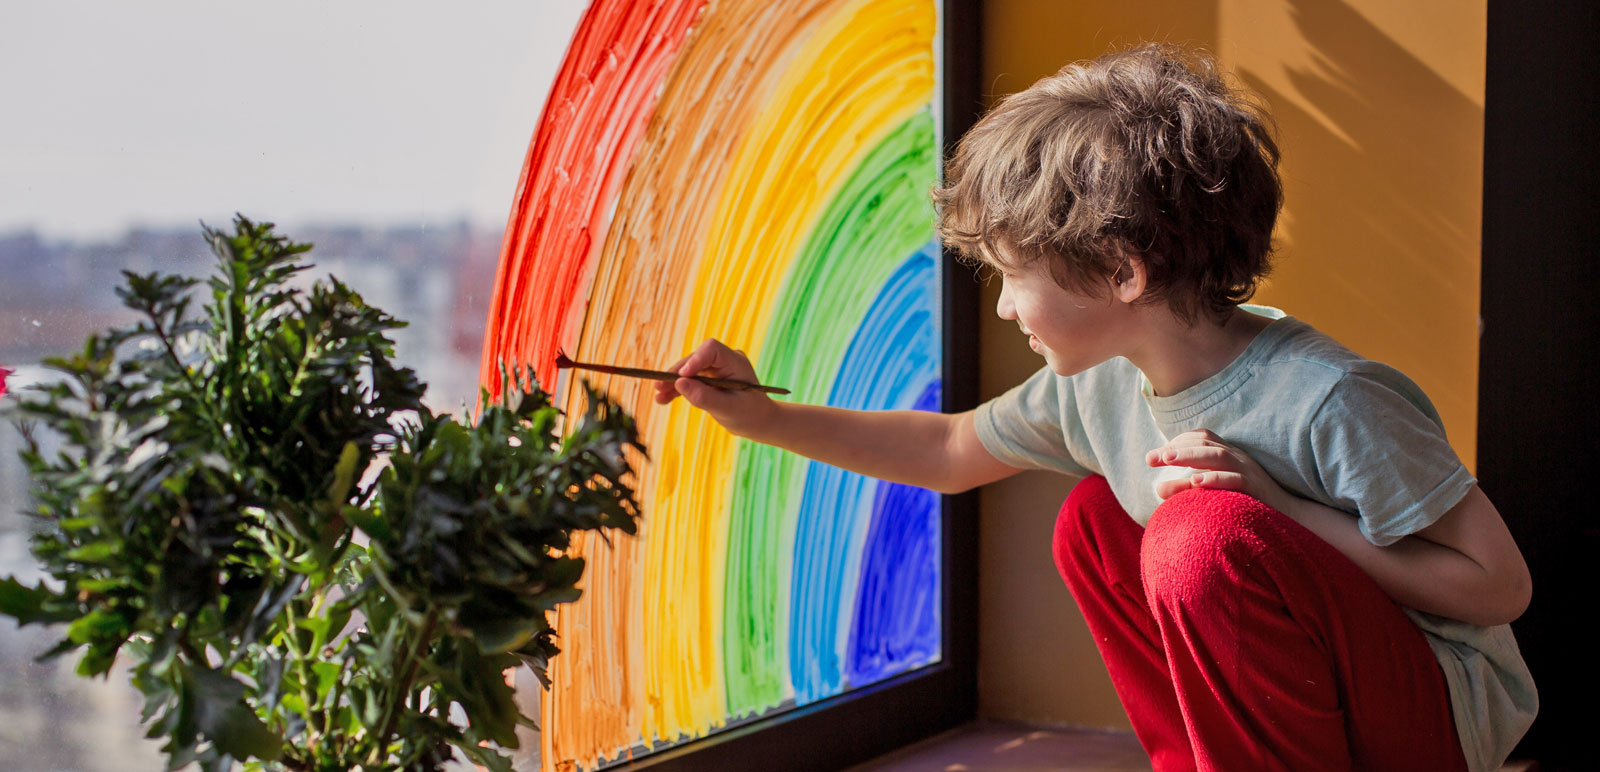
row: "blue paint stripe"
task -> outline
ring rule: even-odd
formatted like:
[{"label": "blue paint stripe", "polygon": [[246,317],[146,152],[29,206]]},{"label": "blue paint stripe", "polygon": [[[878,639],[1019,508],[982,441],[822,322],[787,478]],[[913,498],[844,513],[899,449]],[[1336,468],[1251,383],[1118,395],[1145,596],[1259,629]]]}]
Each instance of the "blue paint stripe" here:
[{"label": "blue paint stripe", "polygon": [[[836,695],[845,688],[845,664],[862,557],[879,482],[824,464],[812,463],[808,466],[796,533],[790,611],[790,670],[797,705]],[[940,348],[937,295],[937,245],[930,243],[900,266],[885,285],[850,343],[827,405],[866,410],[913,408],[939,374]]]},{"label": "blue paint stripe", "polygon": [[[871,683],[938,660],[941,652],[940,512],[938,494],[931,490],[893,483],[880,483],[875,499],[871,525],[863,558],[848,651],[847,681],[853,685]],[[940,408],[941,381],[931,382],[913,409],[935,411]]]}]

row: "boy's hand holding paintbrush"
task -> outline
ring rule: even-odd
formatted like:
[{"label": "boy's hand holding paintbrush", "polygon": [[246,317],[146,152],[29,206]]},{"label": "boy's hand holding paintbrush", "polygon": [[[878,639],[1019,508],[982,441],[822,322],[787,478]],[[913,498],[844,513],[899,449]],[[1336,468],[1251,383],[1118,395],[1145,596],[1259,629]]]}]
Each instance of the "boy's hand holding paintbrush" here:
[{"label": "boy's hand holding paintbrush", "polygon": [[981,445],[973,427],[972,411],[958,414],[911,410],[852,410],[793,401],[776,401],[757,390],[728,390],[697,380],[702,376],[756,383],[755,371],[747,355],[711,338],[669,369],[684,377],[656,384],[656,401],[665,404],[680,396],[705,412],[731,433],[879,479],[954,493],[1005,477],[1018,471],[994,459]]},{"label": "boy's hand holding paintbrush", "polygon": [[778,406],[761,390],[745,388],[736,390],[719,387],[690,376],[699,376],[753,384],[758,382],[754,367],[746,355],[715,340],[707,340],[694,351],[667,369],[683,376],[673,381],[661,381],[656,384],[656,402],[666,404],[680,395],[692,405],[707,412],[722,426],[736,435],[751,437],[759,435],[762,427],[768,425]]},{"label": "boy's hand holding paintbrush", "polygon": [[556,361],[558,369],[581,369],[621,376],[656,380],[656,401],[664,405],[681,394],[694,406],[706,411],[726,429],[741,436],[754,437],[753,432],[770,418],[775,406],[766,394],[788,395],[787,389],[760,384],[747,356],[713,339],[709,339],[693,352],[664,371],[575,361],[559,350]]}]

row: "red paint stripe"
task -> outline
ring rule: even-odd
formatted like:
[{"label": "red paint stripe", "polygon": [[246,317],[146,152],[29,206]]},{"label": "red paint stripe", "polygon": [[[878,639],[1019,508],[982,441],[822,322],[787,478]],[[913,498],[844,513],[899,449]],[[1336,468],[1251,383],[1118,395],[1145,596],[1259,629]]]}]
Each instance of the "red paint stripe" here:
[{"label": "red paint stripe", "polygon": [[554,386],[556,350],[573,325],[581,323],[582,307],[574,307],[584,293],[593,271],[592,261],[604,241],[613,203],[652,115],[668,71],[707,0],[596,0],[581,19],[528,149],[506,230],[486,327],[480,381],[499,397],[499,361],[533,369],[542,384]]}]

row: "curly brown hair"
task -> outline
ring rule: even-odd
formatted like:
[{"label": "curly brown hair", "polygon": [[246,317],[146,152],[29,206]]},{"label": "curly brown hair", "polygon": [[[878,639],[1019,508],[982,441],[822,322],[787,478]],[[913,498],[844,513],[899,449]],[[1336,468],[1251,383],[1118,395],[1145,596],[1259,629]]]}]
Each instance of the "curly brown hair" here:
[{"label": "curly brown hair", "polygon": [[1248,92],[1228,84],[1210,56],[1166,45],[1148,44],[1069,66],[1000,102],[961,139],[946,169],[946,184],[934,190],[943,241],[972,262],[1007,268],[1046,258],[1053,278],[1061,287],[1098,297],[1128,255],[1140,258],[1147,270],[1146,301],[1165,301],[1179,319],[1191,323],[1201,314],[1220,321],[1251,295],[1270,269],[1273,229],[1283,198],[1271,118]]}]

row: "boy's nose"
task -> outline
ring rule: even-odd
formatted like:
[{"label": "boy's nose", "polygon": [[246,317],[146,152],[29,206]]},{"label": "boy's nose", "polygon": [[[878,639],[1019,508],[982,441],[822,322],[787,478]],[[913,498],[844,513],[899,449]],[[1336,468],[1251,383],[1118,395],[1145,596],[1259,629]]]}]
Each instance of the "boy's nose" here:
[{"label": "boy's nose", "polygon": [[1015,308],[1010,295],[1008,286],[1002,278],[1002,285],[996,309],[997,315],[1001,318],[1007,320],[1016,320]]}]

